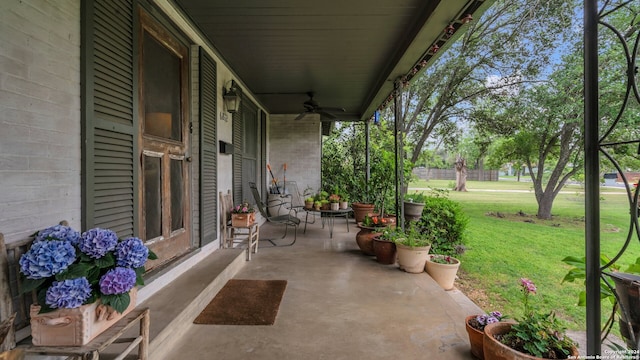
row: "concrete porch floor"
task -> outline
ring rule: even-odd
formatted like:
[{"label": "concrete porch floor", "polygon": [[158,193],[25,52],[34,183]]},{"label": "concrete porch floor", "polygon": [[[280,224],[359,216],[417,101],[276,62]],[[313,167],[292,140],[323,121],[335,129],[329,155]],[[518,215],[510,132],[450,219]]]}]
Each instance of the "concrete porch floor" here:
[{"label": "concrete porch floor", "polygon": [[[191,324],[199,310],[187,317],[192,317],[184,327],[176,328],[167,339],[169,347],[154,339],[154,327],[163,326],[160,314],[153,308],[162,308],[155,302],[166,302],[168,306],[173,302],[170,296],[163,300],[160,295],[148,301],[152,316],[152,359],[376,359],[391,358],[414,359],[471,359],[468,340],[464,325],[464,316],[481,312],[478,307],[457,290],[443,291],[426,273],[411,274],[400,271],[396,265],[380,265],[372,258],[361,253],[354,239],[358,230],[351,221],[348,232],[343,219],[336,219],[333,238],[329,238],[329,230],[318,222],[308,225],[305,235],[300,228],[296,244],[289,247],[273,247],[269,242],[261,241],[259,251],[234,274],[233,278],[246,279],[282,279],[288,281],[275,324],[271,326],[228,326]],[[261,239],[281,235],[284,228],[265,223],[261,228]],[[182,290],[178,284],[168,286],[174,295]],[[293,233],[276,243],[289,243],[293,238]]]}]

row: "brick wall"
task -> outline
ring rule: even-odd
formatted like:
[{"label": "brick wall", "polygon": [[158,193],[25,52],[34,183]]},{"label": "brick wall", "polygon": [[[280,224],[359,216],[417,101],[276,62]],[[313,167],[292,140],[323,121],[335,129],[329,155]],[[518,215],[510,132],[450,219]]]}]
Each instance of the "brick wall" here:
[{"label": "brick wall", "polygon": [[[302,192],[308,186],[316,191],[320,187],[321,175],[321,156],[322,152],[320,119],[307,116],[302,120],[296,121],[294,115],[271,115],[269,120],[268,139],[269,148],[268,153],[268,160],[276,177],[279,181],[283,181],[283,165],[287,163],[286,181],[296,181],[299,191]],[[269,182],[271,177],[267,174]]]},{"label": "brick wall", "polygon": [[41,0],[2,0],[0,5],[0,232],[4,233],[9,242],[24,237],[39,228],[45,227],[66,219],[76,228],[80,228],[80,174],[81,162],[80,125],[80,0],[45,1]]}]

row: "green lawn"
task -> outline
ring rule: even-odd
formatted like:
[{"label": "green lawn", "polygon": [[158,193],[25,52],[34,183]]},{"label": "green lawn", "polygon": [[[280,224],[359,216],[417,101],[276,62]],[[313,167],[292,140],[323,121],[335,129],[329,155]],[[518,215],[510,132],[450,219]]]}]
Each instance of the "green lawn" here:
[{"label": "green lawn", "polygon": [[[519,278],[526,277],[534,281],[539,290],[534,303],[547,310],[555,310],[566,321],[570,329],[586,330],[585,307],[577,307],[577,295],[584,284],[560,283],[569,268],[561,260],[566,256],[584,256],[585,250],[584,219],[584,189],[579,186],[567,187],[555,200],[553,210],[554,219],[550,221],[541,221],[535,218],[537,206],[530,183],[510,181],[488,182],[477,182],[469,181],[468,192],[449,192],[449,198],[459,202],[470,219],[466,234],[467,251],[462,257],[461,287],[466,291],[473,289],[473,299],[487,311],[498,310],[516,317],[521,314],[521,293],[518,286]],[[601,249],[603,253],[613,257],[626,238],[629,220],[627,198],[622,190],[606,188],[601,190],[601,224],[602,232]],[[449,188],[453,182],[432,180],[411,183],[410,188]],[[640,245],[637,240],[632,242],[619,264],[628,264],[640,255]],[[610,310],[603,308],[603,323]],[[526,215],[515,215],[520,212]]]}]

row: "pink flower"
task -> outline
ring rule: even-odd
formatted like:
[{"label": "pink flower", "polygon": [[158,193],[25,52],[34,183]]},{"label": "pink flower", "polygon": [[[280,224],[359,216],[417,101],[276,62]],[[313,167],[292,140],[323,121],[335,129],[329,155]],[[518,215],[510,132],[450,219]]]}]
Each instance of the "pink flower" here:
[{"label": "pink flower", "polygon": [[526,278],[521,278],[520,281],[524,291],[528,292],[529,293],[536,294],[537,289],[534,283],[530,280]]}]

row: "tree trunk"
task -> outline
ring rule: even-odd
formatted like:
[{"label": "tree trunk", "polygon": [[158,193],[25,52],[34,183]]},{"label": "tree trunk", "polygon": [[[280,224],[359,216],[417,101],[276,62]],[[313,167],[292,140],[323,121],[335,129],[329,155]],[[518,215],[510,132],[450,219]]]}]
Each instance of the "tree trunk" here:
[{"label": "tree trunk", "polygon": [[456,186],[454,191],[461,191],[467,192],[466,186],[467,170],[466,160],[459,155],[458,155],[455,163],[456,175]]},{"label": "tree trunk", "polygon": [[540,196],[538,204],[538,209],[537,218],[539,219],[550,220],[552,217],[552,212],[551,214],[554,199],[553,192],[549,191],[545,192]]}]

